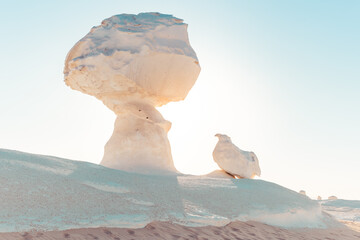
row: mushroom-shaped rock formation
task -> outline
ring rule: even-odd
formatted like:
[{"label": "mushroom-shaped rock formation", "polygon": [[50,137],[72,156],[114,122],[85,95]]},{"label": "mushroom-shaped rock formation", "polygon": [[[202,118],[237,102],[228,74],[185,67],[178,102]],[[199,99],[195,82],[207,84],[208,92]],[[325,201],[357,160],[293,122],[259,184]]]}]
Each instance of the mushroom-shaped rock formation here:
[{"label": "mushroom-shaped rock formation", "polygon": [[124,14],[116,15],[104,20],[100,26],[95,27],[71,49],[66,58],[64,71],[65,77],[65,83],[73,89],[94,96],[100,100],[117,115],[113,134],[106,145],[102,165],[118,169],[143,173],[176,172],[172,159],[170,146],[167,135],[172,123],[165,120],[155,107],[160,106],[172,101],[179,101],[184,99],[194,84],[200,72],[200,68],[196,54],[190,45],[187,33],[187,25],[182,20],[169,15],[157,13],[141,13],[137,15],[131,14]]},{"label": "mushroom-shaped rock formation", "polygon": [[219,134],[214,135],[219,138],[219,140],[215,147],[213,153],[213,157],[214,161],[218,164],[218,166],[226,172],[234,176],[241,178],[254,178],[255,175],[260,176],[261,172],[258,160],[256,156],[253,152],[244,151],[240,149],[232,143],[231,138],[226,135]]}]

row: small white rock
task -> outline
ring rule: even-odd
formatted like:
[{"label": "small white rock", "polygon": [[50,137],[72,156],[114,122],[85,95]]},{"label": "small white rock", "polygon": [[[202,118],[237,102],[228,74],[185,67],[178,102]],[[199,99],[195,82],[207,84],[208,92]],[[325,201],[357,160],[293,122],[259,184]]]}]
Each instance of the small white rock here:
[{"label": "small white rock", "polygon": [[219,141],[215,147],[213,154],[213,158],[220,168],[232,175],[241,178],[254,178],[255,175],[260,176],[261,172],[258,160],[256,156],[253,152],[244,151],[240,149],[232,143],[231,138],[226,135],[219,134],[214,135],[219,138]]}]

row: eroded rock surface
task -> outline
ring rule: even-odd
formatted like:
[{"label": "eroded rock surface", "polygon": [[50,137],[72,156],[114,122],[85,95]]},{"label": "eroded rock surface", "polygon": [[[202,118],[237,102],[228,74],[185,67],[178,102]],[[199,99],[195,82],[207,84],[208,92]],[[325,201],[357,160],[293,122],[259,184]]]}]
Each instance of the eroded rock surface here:
[{"label": "eroded rock surface", "polygon": [[214,161],[218,164],[218,166],[226,172],[234,176],[241,178],[253,178],[255,175],[260,176],[261,172],[258,160],[255,153],[241,150],[237,146],[232,143],[231,138],[226,135],[222,134],[216,134],[215,136],[219,138],[219,140],[213,152],[213,157]]},{"label": "eroded rock surface", "polygon": [[200,67],[196,54],[190,45],[187,33],[187,25],[182,20],[171,15],[156,13],[141,13],[137,15],[131,14],[124,14],[116,15],[104,20],[100,26],[96,26],[71,49],[66,58],[64,71],[65,77],[65,83],[73,89],[94,96],[100,100],[117,115],[114,132],[112,136],[106,145],[104,157],[101,163],[106,166],[123,170],[149,173],[167,171],[176,171],[172,161],[170,145],[167,136],[171,123],[165,120],[155,108],[173,101],[179,101],[184,99],[194,84],[200,72]]}]

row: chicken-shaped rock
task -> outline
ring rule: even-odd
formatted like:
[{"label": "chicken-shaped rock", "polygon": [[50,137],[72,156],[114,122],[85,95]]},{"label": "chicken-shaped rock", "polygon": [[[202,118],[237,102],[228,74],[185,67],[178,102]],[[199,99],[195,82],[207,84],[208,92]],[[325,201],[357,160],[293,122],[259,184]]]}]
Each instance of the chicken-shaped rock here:
[{"label": "chicken-shaped rock", "polygon": [[227,172],[227,173],[239,178],[254,178],[255,175],[259,176],[261,175],[261,171],[259,166],[259,162],[256,156],[253,152],[244,151],[240,149],[232,143],[231,138],[226,135],[219,134],[214,135],[219,138],[219,140],[213,152],[213,158],[220,168]]}]

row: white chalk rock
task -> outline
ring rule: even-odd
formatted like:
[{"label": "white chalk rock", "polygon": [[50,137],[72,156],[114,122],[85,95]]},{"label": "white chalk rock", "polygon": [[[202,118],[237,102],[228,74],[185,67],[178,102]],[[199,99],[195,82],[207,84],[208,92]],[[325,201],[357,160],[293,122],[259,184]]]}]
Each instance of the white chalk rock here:
[{"label": "white chalk rock", "polygon": [[122,114],[119,114],[115,122],[113,134],[105,146],[104,156],[101,164],[107,167],[133,172],[149,174],[158,174],[170,172],[176,172],[172,158],[170,144],[167,137],[167,133],[171,127],[171,123],[163,118],[161,114],[153,107],[145,103],[137,102],[133,102],[122,105]]},{"label": "white chalk rock", "polygon": [[214,135],[219,138],[219,140],[213,152],[213,157],[214,161],[218,164],[221,169],[232,175],[242,178],[254,178],[255,175],[260,176],[261,172],[258,160],[256,156],[253,152],[244,151],[240,149],[232,143],[231,138],[226,135],[219,134]]},{"label": "white chalk rock", "polygon": [[120,102],[136,99],[144,99],[154,106],[160,106],[172,101],[179,101],[185,98],[197,79],[200,72],[200,68],[196,54],[190,45],[187,33],[187,25],[182,20],[169,15],[157,13],[141,13],[137,15],[131,14],[124,14],[116,15],[104,20],[100,26],[95,27],[71,49],[67,56],[64,71],[66,84],[74,89],[96,97],[117,114]]},{"label": "white chalk rock", "polygon": [[105,147],[104,157],[101,164],[108,167],[129,171],[145,173],[176,172],[171,155],[171,150],[167,135],[172,123],[165,120],[155,108],[169,102],[183,100],[194,84],[200,72],[200,68],[197,57],[189,42],[187,32],[187,25],[182,20],[169,15],[157,13],[141,13],[137,15],[131,14],[116,15],[104,20],[100,26],[95,27],[72,48],[66,58],[64,71],[65,83],[73,89],[94,96],[100,100],[117,115],[113,134]]}]

